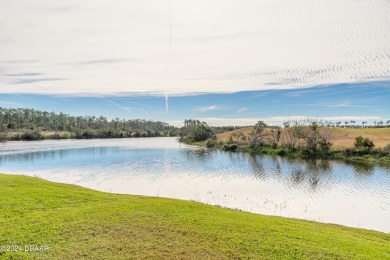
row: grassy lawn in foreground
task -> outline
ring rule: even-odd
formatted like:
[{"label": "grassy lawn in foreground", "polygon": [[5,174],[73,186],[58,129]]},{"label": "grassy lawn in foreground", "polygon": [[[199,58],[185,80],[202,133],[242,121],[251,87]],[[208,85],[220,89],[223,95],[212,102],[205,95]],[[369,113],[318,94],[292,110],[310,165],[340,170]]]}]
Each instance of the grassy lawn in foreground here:
[{"label": "grassy lawn in foreground", "polygon": [[0,245],[48,245],[50,249],[40,252],[0,252],[0,258],[39,258],[75,259],[86,258],[90,259],[173,258],[198,259],[211,258],[215,259],[252,258],[270,259],[299,258],[316,259],[320,258],[359,259],[390,259],[390,235],[379,232],[284,218],[258,215],[190,202],[170,199],[103,193],[72,185],[59,184],[31,177],[0,174]]}]

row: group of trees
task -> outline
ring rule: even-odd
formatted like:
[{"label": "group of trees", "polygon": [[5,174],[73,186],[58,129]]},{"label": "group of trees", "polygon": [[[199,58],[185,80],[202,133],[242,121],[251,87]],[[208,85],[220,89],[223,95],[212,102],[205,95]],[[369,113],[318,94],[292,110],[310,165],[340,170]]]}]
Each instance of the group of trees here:
[{"label": "group of trees", "polygon": [[63,113],[55,114],[57,113],[24,108],[15,109],[11,108],[0,108],[0,139],[5,138],[6,132],[21,132],[24,134],[13,135],[13,139],[25,139],[26,133],[33,133],[27,136],[36,136],[36,132],[49,131],[68,131],[73,133],[72,137],[81,138],[92,138],[96,137],[101,138],[130,137],[171,136],[177,134],[177,129],[164,122],[139,119],[126,120],[117,118],[110,120],[102,116],[98,117],[92,116],[71,116]]},{"label": "group of trees", "polygon": [[293,149],[299,146],[305,148],[309,150],[309,152],[314,153],[319,150],[322,151],[327,151],[331,148],[332,144],[330,141],[331,135],[327,128],[323,127],[322,125],[315,121],[306,123],[297,121],[290,123],[289,122],[284,124],[284,128],[282,142],[283,146]]},{"label": "group of trees", "polygon": [[322,126],[316,122],[310,122],[308,125],[297,121],[293,122],[286,122],[283,129],[279,127],[275,127],[269,128],[263,121],[259,121],[253,128],[249,136],[249,145],[253,148],[257,148],[266,145],[276,148],[280,145],[290,149],[294,149],[298,147],[307,149],[309,153],[315,153],[319,150],[324,151],[328,151],[332,144],[329,139],[330,137]]},{"label": "group of trees", "polygon": [[[347,121],[338,121],[334,122],[325,120],[327,121],[318,121],[317,124],[322,127],[335,128],[377,128],[390,127],[390,120],[385,121],[383,120],[379,121],[375,121],[371,124],[368,123],[368,121],[363,121],[359,123],[359,122],[353,120]],[[285,122],[284,124],[285,124],[289,122]]]},{"label": "group of trees", "polygon": [[234,130],[237,129],[242,128],[242,126],[221,126],[217,127],[213,126],[209,126],[206,122],[203,122],[198,120],[188,119],[184,119],[184,126],[179,130],[180,141],[187,143],[200,142],[208,140],[210,141],[206,145],[212,148],[216,144],[216,140],[215,136],[216,134]]},{"label": "group of trees", "polygon": [[216,134],[234,130],[237,129],[243,128],[245,126],[208,126],[207,123],[192,119],[185,119],[184,121],[184,125],[182,129],[187,129],[198,126],[206,126],[210,128],[214,134]]},{"label": "group of trees", "polygon": [[45,130],[56,131],[79,129],[91,129],[95,130],[100,129],[111,129],[134,130],[152,130],[161,131],[173,129],[174,128],[165,122],[157,121],[149,121],[142,119],[138,119],[126,120],[117,118],[110,120],[102,116],[98,117],[92,116],[72,116],[62,113],[57,114],[53,112],[49,112],[23,108],[16,109],[0,108],[0,123],[3,128],[12,129],[32,129],[40,127]]},{"label": "group of trees", "polygon": [[257,122],[246,136],[242,132],[238,134],[232,134],[225,143],[228,144],[238,143],[246,145],[254,150],[262,149],[267,147],[275,149],[278,148],[286,148],[290,150],[300,150],[307,155],[312,155],[321,152],[325,152],[329,151],[332,145],[330,141],[331,137],[328,130],[317,122],[301,122],[297,121],[284,123],[284,128],[276,126],[269,126],[262,121]]},{"label": "group of trees", "polygon": [[285,122],[283,128],[275,126],[270,127],[262,121],[258,121],[247,134],[240,132],[231,134],[222,147],[226,150],[231,150],[239,147],[243,150],[247,150],[247,147],[254,152],[278,154],[278,155],[295,154],[305,157],[313,157],[317,156],[329,158],[343,158],[353,156],[358,156],[369,155],[373,157],[378,158],[390,156],[390,143],[382,148],[375,148],[373,141],[366,137],[359,136],[355,138],[354,146],[342,149],[337,149],[331,150],[333,133],[331,129],[315,121],[299,121]]},{"label": "group of trees", "polygon": [[182,142],[189,143],[205,141],[205,145],[208,147],[222,146],[225,150],[234,150],[238,147],[237,144],[245,144],[254,149],[258,149],[264,147],[270,147],[274,148],[283,147],[291,149],[295,149],[299,148],[306,149],[306,154],[314,154],[320,151],[329,151],[332,145],[330,141],[330,136],[326,130],[327,129],[317,122],[311,122],[307,123],[295,121],[296,122],[286,122],[283,128],[276,126],[271,127],[262,121],[260,121],[254,125],[251,131],[246,135],[241,132],[237,134],[233,133],[223,144],[215,138],[216,131],[214,127],[209,127],[205,122],[201,122],[198,120],[185,120],[184,126],[180,131],[180,139]]},{"label": "group of trees", "polygon": [[180,133],[180,139],[178,139],[182,142],[188,143],[205,141],[213,136],[213,132],[211,128],[207,125],[207,123],[199,121],[200,120],[187,120],[187,118],[184,122],[184,127],[181,128]]},{"label": "group of trees", "polygon": [[261,152],[282,155],[290,154],[305,157],[314,157],[318,156],[326,158],[339,158],[339,157],[368,155],[376,157],[390,156],[390,144],[382,148],[373,149],[375,146],[372,140],[360,136],[355,139],[354,147],[331,150],[332,144],[333,131],[325,124],[321,122],[307,120],[305,121],[293,121],[285,122],[283,127],[275,126],[269,126],[262,121],[256,123],[249,132],[240,131],[234,132],[224,141],[217,139],[215,134],[217,130],[213,127],[209,127],[205,122],[201,122],[197,120],[186,120],[184,126],[180,131],[180,140],[187,143],[203,142],[207,148],[218,147],[229,151],[233,151],[239,148],[245,151]]}]

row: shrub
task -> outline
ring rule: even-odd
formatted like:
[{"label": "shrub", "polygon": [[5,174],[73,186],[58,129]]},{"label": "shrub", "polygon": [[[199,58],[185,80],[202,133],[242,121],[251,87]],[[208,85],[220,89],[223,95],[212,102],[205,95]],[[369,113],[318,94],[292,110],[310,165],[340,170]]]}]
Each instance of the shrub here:
[{"label": "shrub", "polygon": [[22,139],[25,140],[31,141],[36,140],[42,140],[43,138],[43,137],[38,130],[29,130],[25,132],[24,132],[22,136]]},{"label": "shrub", "polygon": [[15,129],[16,128],[16,124],[13,122],[12,122],[8,124],[7,127],[9,129]]},{"label": "shrub", "polygon": [[189,144],[194,142],[195,141],[193,136],[191,135],[185,135],[187,136],[180,137],[179,141],[182,142]]},{"label": "shrub", "polygon": [[332,145],[332,143],[324,138],[321,138],[320,142],[319,140],[319,146],[322,151],[329,151]]},{"label": "shrub", "polygon": [[89,129],[88,129],[84,131],[77,131],[76,134],[76,138],[79,139],[91,139],[95,137],[95,135],[93,131]]},{"label": "shrub", "polygon": [[354,147],[361,150],[367,151],[371,151],[372,149],[375,145],[374,145],[373,141],[368,138],[364,138],[361,136],[359,136],[355,138],[355,140]]},{"label": "shrub", "polygon": [[233,142],[234,144],[233,137],[231,134],[231,137],[230,135],[226,141],[226,144],[233,144]]},{"label": "shrub", "polygon": [[225,144],[223,148],[225,151],[235,151],[237,149],[237,145],[235,144]]},{"label": "shrub", "polygon": [[216,146],[216,141],[212,139],[208,139],[205,143],[205,146],[208,148],[212,148]]},{"label": "shrub", "polygon": [[384,153],[388,155],[390,155],[390,144],[387,144],[383,149]]},{"label": "shrub", "polygon": [[203,141],[209,139],[213,134],[212,135],[212,131],[208,126],[200,125],[202,126],[198,126],[194,127],[193,132],[193,134],[195,141]]},{"label": "shrub", "polygon": [[58,133],[54,133],[51,137],[51,139],[62,139],[61,135]]},{"label": "shrub", "polygon": [[6,139],[6,133],[4,132],[0,132],[0,141],[5,141]]},{"label": "shrub", "polygon": [[307,148],[305,148],[301,150],[301,155],[304,157],[309,157],[313,156],[313,154],[311,150]]}]

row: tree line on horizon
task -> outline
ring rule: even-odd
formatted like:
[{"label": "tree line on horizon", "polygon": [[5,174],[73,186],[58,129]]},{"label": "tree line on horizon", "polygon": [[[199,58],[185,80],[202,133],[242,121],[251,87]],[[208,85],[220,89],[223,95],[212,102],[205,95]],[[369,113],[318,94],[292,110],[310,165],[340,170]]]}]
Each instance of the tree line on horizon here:
[{"label": "tree line on horizon", "polygon": [[[332,121],[312,120],[306,120],[309,122],[314,122],[314,121],[322,127],[337,128],[379,128],[390,127],[390,120],[381,120],[375,121],[371,124],[370,125],[368,121],[361,121],[361,125],[360,123],[354,120],[338,121],[334,122]],[[289,124],[292,122],[284,122],[283,125]]]},{"label": "tree line on horizon", "polygon": [[7,132],[21,132],[11,135],[10,140],[37,140],[45,138],[39,133],[47,131],[59,132],[64,131],[71,133],[71,136],[56,134],[50,137],[57,138],[81,138],[85,139],[92,138],[109,138],[132,137],[172,136],[176,135],[176,128],[162,121],[154,121],[142,119],[135,119],[127,120],[117,118],[110,120],[102,116],[98,117],[92,116],[72,116],[62,113],[49,112],[25,108],[4,108],[0,107],[0,138],[6,138]]}]

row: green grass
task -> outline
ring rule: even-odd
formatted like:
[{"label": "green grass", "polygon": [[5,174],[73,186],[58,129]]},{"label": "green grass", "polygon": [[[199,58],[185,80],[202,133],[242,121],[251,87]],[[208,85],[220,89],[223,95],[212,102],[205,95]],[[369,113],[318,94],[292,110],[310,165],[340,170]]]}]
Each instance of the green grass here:
[{"label": "green grass", "polygon": [[48,245],[49,249],[42,252],[1,252],[0,258],[73,259],[124,259],[135,258],[202,259],[206,258],[219,259],[245,258],[278,259],[293,259],[297,258],[316,259],[322,258],[355,259],[390,259],[390,235],[379,232],[284,218],[258,215],[195,203],[170,199],[104,193],[83,188],[77,186],[54,183],[31,177],[0,174],[0,245],[23,245],[27,244]]}]

